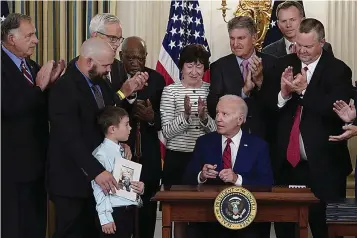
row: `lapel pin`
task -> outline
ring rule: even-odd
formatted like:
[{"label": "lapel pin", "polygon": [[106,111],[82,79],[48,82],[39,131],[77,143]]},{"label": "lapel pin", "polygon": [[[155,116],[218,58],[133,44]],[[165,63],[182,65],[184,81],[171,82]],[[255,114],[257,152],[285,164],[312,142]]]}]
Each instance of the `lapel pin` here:
[{"label": "lapel pin", "polygon": [[248,147],[248,145],[246,144],[243,145],[246,147]]}]

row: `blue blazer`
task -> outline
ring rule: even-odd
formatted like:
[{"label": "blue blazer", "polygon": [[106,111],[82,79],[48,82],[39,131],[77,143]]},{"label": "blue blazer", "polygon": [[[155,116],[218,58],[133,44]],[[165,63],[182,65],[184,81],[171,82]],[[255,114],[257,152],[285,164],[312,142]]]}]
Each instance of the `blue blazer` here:
[{"label": "blue blazer", "polygon": [[[266,142],[258,137],[243,132],[237,155],[233,169],[234,172],[242,176],[243,184],[241,185],[256,186],[269,186],[273,185],[273,176],[269,154],[268,145]],[[198,175],[205,163],[206,164],[217,164],[216,171],[220,172],[223,168],[222,159],[222,135],[215,132],[214,132],[198,137],[193,153],[193,155],[186,169],[183,179],[185,184],[196,185],[198,184]],[[216,179],[208,179],[205,184],[225,184],[218,176]]]}]

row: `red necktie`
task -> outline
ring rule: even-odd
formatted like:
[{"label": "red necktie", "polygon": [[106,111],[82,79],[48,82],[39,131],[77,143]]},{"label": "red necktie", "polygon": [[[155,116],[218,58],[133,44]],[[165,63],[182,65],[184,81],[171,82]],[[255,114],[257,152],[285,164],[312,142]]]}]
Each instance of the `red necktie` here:
[{"label": "red necktie", "polygon": [[300,160],[300,148],[299,139],[300,131],[299,127],[300,123],[301,107],[302,106],[298,105],[295,115],[294,122],[290,133],[290,137],[288,146],[287,151],[287,159],[293,167],[297,167],[296,166]]},{"label": "red necktie", "polygon": [[32,86],[35,84],[33,83],[31,75],[25,66],[24,61],[21,61],[20,68],[21,66],[21,70],[24,76],[31,85]]},{"label": "red necktie", "polygon": [[227,138],[226,142],[226,146],[223,153],[223,169],[232,169],[231,152],[231,150],[230,143],[233,141],[229,138]]}]

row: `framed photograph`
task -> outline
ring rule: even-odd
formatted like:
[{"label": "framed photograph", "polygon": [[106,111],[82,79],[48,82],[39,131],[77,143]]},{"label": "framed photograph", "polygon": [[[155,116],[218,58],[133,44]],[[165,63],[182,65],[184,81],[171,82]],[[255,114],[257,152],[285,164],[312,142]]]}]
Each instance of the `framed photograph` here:
[{"label": "framed photograph", "polygon": [[113,173],[114,178],[118,181],[119,187],[120,189],[116,191],[117,195],[130,200],[135,201],[136,201],[137,195],[130,187],[131,183],[131,181],[139,181],[141,173],[142,165],[126,159],[120,158],[116,158]]}]

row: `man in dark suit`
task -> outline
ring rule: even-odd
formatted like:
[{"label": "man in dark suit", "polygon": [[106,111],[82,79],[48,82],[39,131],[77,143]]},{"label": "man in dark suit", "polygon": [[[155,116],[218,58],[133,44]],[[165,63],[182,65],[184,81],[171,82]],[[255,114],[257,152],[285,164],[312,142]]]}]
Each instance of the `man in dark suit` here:
[{"label": "man in dark suit", "polygon": [[[311,188],[316,197],[320,199],[320,203],[310,207],[309,216],[310,227],[314,238],[322,238],[328,236],[325,216],[326,202],[344,198],[346,190],[346,177],[351,173],[352,168],[346,141],[336,142],[329,142],[329,135],[341,134],[343,123],[332,110],[334,101],[339,100],[349,101],[352,89],[350,68],[344,63],[322,49],[325,36],[323,23],[311,18],[302,20],[296,38],[297,54],[290,54],[278,60],[276,71],[276,98],[274,104],[279,113],[278,119],[277,142],[272,160],[276,184],[281,185],[297,184],[306,185]],[[294,224],[283,224],[275,223],[277,238],[294,236]]]},{"label": "man in dark suit", "polygon": [[[295,46],[296,38],[296,34],[298,30],[299,25],[304,18],[304,9],[302,5],[297,1],[284,1],[278,5],[276,12],[276,16],[278,20],[277,25],[282,33],[284,37],[277,41],[272,43],[264,48],[261,52],[268,54],[273,55],[277,57],[281,57],[291,53],[295,53],[296,49],[296,44]],[[323,45],[323,49],[329,52],[333,55],[332,47],[330,43],[326,42]]]},{"label": "man in dark suit", "polygon": [[145,182],[145,191],[142,197],[143,201],[143,207],[139,209],[139,238],[153,238],[155,229],[156,219],[157,202],[150,200],[159,189],[162,169],[161,168],[160,143],[158,136],[158,132],[161,128],[160,107],[160,103],[162,91],[165,86],[165,81],[162,75],[152,69],[145,67],[146,58],[147,54],[147,50],[145,41],[138,37],[129,37],[124,40],[120,53],[123,68],[119,76],[120,80],[126,82],[127,79],[139,72],[147,72],[149,77],[146,86],[132,95],[133,100],[128,100],[121,105],[129,112],[130,118],[130,125],[132,128],[128,142],[134,155],[132,160],[142,164],[142,169],[140,181]]},{"label": "man in dark suit", "polygon": [[[114,95],[105,80],[113,62],[115,54],[110,46],[106,41],[96,38],[91,38],[83,43],[80,56],[74,67],[67,70],[50,91],[49,102],[49,112],[51,127],[49,149],[48,154],[49,158],[47,178],[47,184],[51,200],[54,202],[56,213],[56,225],[55,238],[74,237],[99,237],[94,221],[98,219],[96,212],[90,181],[95,180],[101,187],[105,193],[114,192],[117,182],[111,174],[105,170],[101,164],[93,157],[92,152],[102,141],[103,137],[96,119],[103,106],[114,105],[115,101]],[[147,81],[147,73],[142,73],[138,76],[142,80]]]},{"label": "man in dark suit", "polygon": [[36,30],[29,16],[16,13],[9,14],[1,25],[1,38],[2,42],[1,59],[1,143],[1,167],[2,211],[2,237],[11,238],[32,238],[45,237],[46,227],[46,193],[44,184],[45,164],[49,130],[47,112],[47,87],[56,80],[64,68],[64,61],[60,61],[57,66],[52,59],[42,67],[28,58],[32,55],[38,40],[35,34]]},{"label": "man in dark suit", "polygon": [[[115,54],[117,54],[117,51],[124,39],[122,36],[122,27],[120,21],[118,17],[112,14],[108,13],[102,13],[98,14],[92,18],[89,26],[90,36],[93,38],[99,38],[105,40],[112,47]],[[106,77],[106,81],[111,88],[114,94],[114,97],[121,97],[116,102],[128,97],[132,94],[134,86],[135,88],[138,83],[139,85],[138,90],[144,86],[145,82],[142,82],[134,75],[128,80],[125,81],[123,77],[119,76],[124,73],[122,63],[118,60],[115,57],[113,63],[111,66],[111,70]],[[67,67],[67,70],[72,70],[75,66],[75,62],[79,59],[77,57],[70,61]]]},{"label": "man in dark suit", "polygon": [[[256,27],[252,18],[245,16],[240,16],[230,20],[228,24],[228,29],[230,40],[231,54],[219,59],[215,62],[211,64],[210,71],[211,75],[210,77],[211,81],[209,94],[207,98],[207,105],[210,116],[214,119],[216,114],[216,106],[220,97],[227,94],[231,94],[241,96],[247,103],[249,110],[247,118],[247,122],[243,125],[243,130],[248,132],[266,138],[266,127],[267,119],[270,118],[267,113],[263,111],[264,107],[262,106],[263,100],[261,99],[265,91],[266,86],[263,79],[274,65],[275,57],[265,54],[256,51],[254,47],[257,37],[257,32]],[[247,81],[248,74],[252,75]]]},{"label": "man in dark suit", "polygon": [[[203,136],[199,137],[196,143],[192,158],[187,167],[184,177],[184,181],[188,184],[229,184],[239,186],[245,185],[258,186],[271,186],[273,183],[273,176],[270,164],[269,152],[267,143],[258,137],[249,134],[241,130],[241,126],[245,121],[247,116],[248,108],[245,102],[239,97],[235,95],[225,95],[218,101],[216,120],[217,128],[217,132],[213,132]],[[254,224],[234,234],[221,226],[217,224],[209,224],[208,226],[197,225],[203,232],[203,237],[228,237],[232,235],[241,235],[238,237],[259,237],[259,225]],[[262,236],[269,237],[269,232],[265,230],[267,233]]]}]

